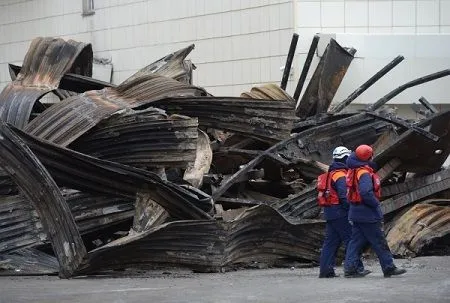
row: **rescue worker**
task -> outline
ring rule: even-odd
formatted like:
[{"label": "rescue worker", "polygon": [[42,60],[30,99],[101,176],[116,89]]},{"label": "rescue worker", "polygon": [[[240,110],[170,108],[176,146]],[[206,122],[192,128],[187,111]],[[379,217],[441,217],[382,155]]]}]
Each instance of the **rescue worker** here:
[{"label": "rescue worker", "polygon": [[349,217],[349,221],[352,226],[352,233],[350,242],[346,252],[345,265],[345,277],[363,277],[358,271],[360,250],[368,243],[375,252],[378,258],[385,277],[404,274],[407,270],[397,268],[394,264],[392,255],[388,246],[384,233],[382,224],[383,216],[379,200],[381,196],[380,180],[378,176],[374,171],[374,166],[371,160],[373,156],[373,151],[371,147],[367,145],[360,145],[356,149],[349,157],[347,161],[348,170],[346,179],[347,189],[347,197],[350,204]]},{"label": "rescue worker", "polygon": [[[329,168],[328,173],[322,174],[318,179],[318,190],[319,194],[318,199],[319,206],[324,207],[324,214],[326,221],[326,234],[321,253],[320,260],[320,271],[319,278],[332,278],[337,276],[334,269],[336,256],[337,251],[342,243],[347,247],[349,241],[351,236],[351,226],[348,221],[348,211],[349,207],[346,195],[347,191],[346,186],[346,176],[347,168],[346,161],[351,152],[346,147],[341,146],[334,148],[333,155],[333,161]],[[358,271],[362,276],[371,272],[367,270],[364,270],[362,262],[358,262]]]}]

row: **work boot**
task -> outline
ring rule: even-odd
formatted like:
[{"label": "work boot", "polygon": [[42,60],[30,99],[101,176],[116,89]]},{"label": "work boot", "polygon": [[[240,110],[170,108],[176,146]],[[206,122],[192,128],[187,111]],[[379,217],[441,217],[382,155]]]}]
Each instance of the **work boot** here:
[{"label": "work boot", "polygon": [[387,278],[392,276],[399,275],[406,273],[406,270],[404,269],[400,269],[394,266],[394,267],[387,269],[384,273],[384,277]]},{"label": "work boot", "polygon": [[369,270],[364,270],[362,271],[348,271],[344,273],[344,277],[347,278],[360,278],[364,277],[372,272]]},{"label": "work boot", "polygon": [[319,278],[332,278],[339,277],[339,275],[334,272],[330,272],[332,273],[325,274],[321,274],[320,273]]},{"label": "work boot", "polygon": [[371,273],[371,270],[363,269],[365,270],[359,271],[359,275],[360,273],[361,275],[365,276]]}]

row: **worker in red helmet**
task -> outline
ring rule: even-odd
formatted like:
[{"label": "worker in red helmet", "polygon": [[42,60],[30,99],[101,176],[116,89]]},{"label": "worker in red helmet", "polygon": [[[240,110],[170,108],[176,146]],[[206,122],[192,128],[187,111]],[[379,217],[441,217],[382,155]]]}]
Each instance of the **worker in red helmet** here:
[{"label": "worker in red helmet", "polygon": [[[320,256],[320,269],[319,278],[333,278],[338,276],[335,272],[335,261],[337,252],[342,243],[347,247],[351,237],[351,226],[348,221],[348,212],[349,206],[347,200],[346,178],[347,168],[346,161],[351,152],[350,150],[343,146],[337,146],[333,152],[333,161],[327,172],[319,176],[317,184],[319,206],[323,207],[326,224],[326,233]],[[358,272],[362,275],[370,274],[370,271],[364,269],[362,261],[358,261]]]},{"label": "worker in red helmet", "polygon": [[348,171],[346,176],[347,196],[350,205],[349,214],[349,221],[352,226],[352,236],[346,251],[345,266],[345,277],[360,277],[364,276],[358,272],[360,251],[369,243],[377,255],[385,277],[403,274],[407,270],[397,268],[394,264],[392,255],[388,246],[384,233],[382,224],[383,216],[379,200],[381,196],[380,179],[373,169],[372,159],[373,155],[373,151],[371,147],[367,145],[361,145],[356,148],[355,152],[351,153],[347,161]]}]

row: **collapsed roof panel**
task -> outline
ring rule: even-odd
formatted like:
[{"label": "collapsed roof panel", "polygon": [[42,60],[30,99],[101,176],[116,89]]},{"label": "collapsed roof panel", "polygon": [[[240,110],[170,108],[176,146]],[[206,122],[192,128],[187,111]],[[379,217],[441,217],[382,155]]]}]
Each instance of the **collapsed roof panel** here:
[{"label": "collapsed roof panel", "polygon": [[92,62],[93,58],[91,45],[70,40],[66,41],[54,38],[35,38],[32,42],[28,51],[24,59],[24,63],[16,79],[5,88],[0,95],[0,118],[5,121],[21,129],[27,125],[34,105],[42,96],[51,91],[58,88],[62,78],[66,73],[71,72],[88,76],[92,76]]},{"label": "collapsed roof panel", "polygon": [[230,222],[221,222],[214,220],[178,221],[166,223],[141,233],[131,235],[112,242],[89,253],[89,259],[77,274],[85,274],[96,271],[125,267],[141,267],[145,264],[151,266],[181,266],[204,272],[219,271],[223,268],[231,268],[249,263],[249,260],[269,263],[282,258],[289,258],[295,260],[318,260],[318,254],[321,244],[319,240],[323,235],[323,223],[314,221],[299,223],[291,223],[269,206],[261,205],[249,209]]},{"label": "collapsed roof panel", "polygon": [[158,60],[143,68],[124,81],[124,85],[134,81],[136,78],[140,78],[145,75],[154,74],[171,78],[187,84],[192,84],[192,72],[195,67],[191,62],[185,59],[191,52],[196,45],[192,44],[187,47],[170,54]]},{"label": "collapsed roof panel", "polygon": [[195,193],[180,186],[164,180],[154,173],[117,163],[99,159],[67,149],[31,136],[17,129],[13,129],[15,133],[23,140],[49,171],[59,185],[95,194],[124,197],[134,199],[137,191],[148,192],[154,200],[166,209],[174,218],[185,219],[200,219],[211,218],[207,212],[212,208],[212,201],[207,197],[200,197]]},{"label": "collapsed roof panel", "polygon": [[188,163],[194,162],[198,135],[197,130],[198,124],[197,119],[181,116],[174,116],[168,117],[162,110],[151,108],[141,111],[130,111],[110,118],[101,123],[71,144],[70,148],[99,158],[133,166],[143,168],[166,167],[187,167]]},{"label": "collapsed roof panel", "polygon": [[278,141],[289,137],[292,126],[295,119],[294,114],[294,103],[290,101],[280,100],[265,100],[249,99],[229,97],[188,97],[184,98],[171,98],[155,102],[153,105],[165,109],[168,113],[185,115],[193,117],[198,117],[200,126],[218,129],[233,132],[271,142]]},{"label": "collapsed roof panel", "polygon": [[432,140],[411,129],[400,135],[397,140],[384,147],[380,154],[376,155],[375,160],[379,165],[383,165],[389,160],[393,158],[399,158],[402,164],[397,170],[425,174],[437,172],[450,154],[450,111],[445,111],[428,118],[417,125],[419,127],[425,124],[430,124],[429,129],[430,133],[438,137],[438,141]]},{"label": "collapsed roof panel", "polygon": [[427,255],[428,251],[436,247],[442,246],[441,249],[449,248],[448,238],[450,234],[450,207],[446,206],[439,206],[431,204],[420,204],[411,208],[398,219],[387,235],[387,240],[393,254],[399,256],[414,256]]},{"label": "collapsed roof panel", "polygon": [[63,277],[70,277],[86,255],[86,249],[79,233],[72,215],[68,206],[61,194],[55,182],[42,164],[31,151],[15,133],[14,134],[3,120],[0,124],[0,166],[7,171],[29,201],[33,203],[34,208],[38,213],[44,230],[51,242],[54,251],[60,265],[59,275]]},{"label": "collapsed roof panel", "polygon": [[149,104],[155,101],[174,96],[196,96],[205,94],[202,89],[189,85],[181,83],[172,79],[160,76],[151,75],[147,75],[136,79],[126,85],[122,85],[116,88],[109,88],[99,91],[90,91],[83,94],[66,99],[56,104],[49,108],[32,121],[25,130],[28,133],[53,142],[62,146],[66,146],[78,138],[96,125],[102,120],[110,117],[121,110],[133,108]]}]

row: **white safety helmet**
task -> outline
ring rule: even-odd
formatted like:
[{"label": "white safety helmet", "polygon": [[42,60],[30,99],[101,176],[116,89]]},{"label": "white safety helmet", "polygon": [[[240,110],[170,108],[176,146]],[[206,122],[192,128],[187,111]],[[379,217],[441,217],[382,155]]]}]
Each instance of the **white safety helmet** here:
[{"label": "white safety helmet", "polygon": [[351,153],[351,151],[345,147],[343,146],[339,146],[335,148],[333,152],[333,159],[341,159],[345,157],[345,156],[349,156]]}]

